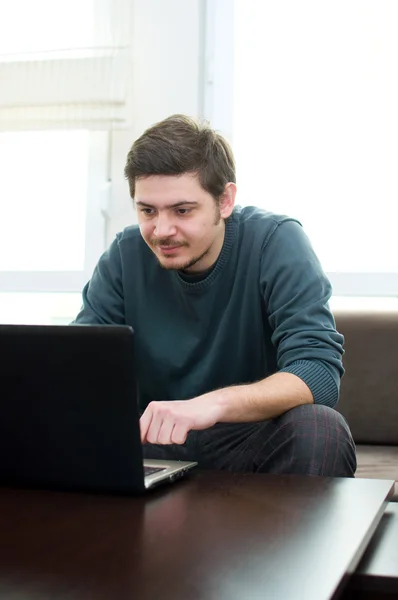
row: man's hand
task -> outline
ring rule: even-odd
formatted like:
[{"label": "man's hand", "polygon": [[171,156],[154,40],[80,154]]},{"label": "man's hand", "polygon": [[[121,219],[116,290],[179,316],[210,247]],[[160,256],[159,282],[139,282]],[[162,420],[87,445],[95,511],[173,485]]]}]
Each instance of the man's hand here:
[{"label": "man's hand", "polygon": [[141,417],[140,422],[141,439],[142,443],[167,444],[182,444],[186,441],[187,435],[190,430],[201,430],[209,428],[218,422],[219,414],[220,410],[212,398],[206,398],[205,397],[182,401],[156,401],[150,403]]}]

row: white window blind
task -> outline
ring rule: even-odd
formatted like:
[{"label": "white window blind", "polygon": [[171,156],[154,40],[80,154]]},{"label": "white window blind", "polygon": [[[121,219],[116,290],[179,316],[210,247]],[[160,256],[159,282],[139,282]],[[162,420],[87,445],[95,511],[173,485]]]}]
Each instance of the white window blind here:
[{"label": "white window blind", "polygon": [[[237,163],[238,203],[243,205],[254,204],[276,212],[297,217],[303,224],[324,267],[332,281],[336,295],[398,295],[398,179],[397,175],[398,153],[398,3],[394,0],[337,0],[330,2],[315,0],[264,2],[257,0],[237,0],[233,3],[217,0],[216,4],[229,16],[229,20],[219,18],[220,23],[233,22],[233,53],[216,31],[214,59],[216,65],[233,62],[233,76],[220,87],[216,77],[213,82],[214,107],[225,114],[234,109],[230,128]],[[228,131],[228,124],[223,123],[223,129]]]},{"label": "white window blind", "polygon": [[131,43],[131,2],[127,0],[40,0],[0,0],[0,130],[5,131],[38,129],[107,129],[125,127],[127,120],[127,106],[130,92],[129,55]]}]

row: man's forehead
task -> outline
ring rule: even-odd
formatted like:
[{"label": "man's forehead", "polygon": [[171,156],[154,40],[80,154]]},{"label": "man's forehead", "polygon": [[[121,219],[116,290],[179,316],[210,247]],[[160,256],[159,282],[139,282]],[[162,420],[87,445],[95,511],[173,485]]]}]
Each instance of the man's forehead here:
[{"label": "man's forehead", "polygon": [[201,186],[199,181],[196,176],[184,174],[180,176],[166,176],[158,175],[140,178],[136,179],[134,199],[137,205],[153,206],[157,208],[166,208],[184,204],[193,203],[198,205],[205,201],[206,192]]}]

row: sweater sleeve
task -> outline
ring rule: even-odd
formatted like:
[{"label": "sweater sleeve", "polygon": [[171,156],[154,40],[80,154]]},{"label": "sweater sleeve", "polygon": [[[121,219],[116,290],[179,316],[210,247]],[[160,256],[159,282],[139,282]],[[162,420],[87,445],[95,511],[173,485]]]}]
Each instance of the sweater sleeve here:
[{"label": "sweater sleeve", "polygon": [[124,300],[122,280],[122,268],[120,255],[118,238],[116,238],[106,252],[102,255],[93,272],[92,278],[85,286],[82,293],[83,304],[81,310],[72,324],[125,324],[125,317]]},{"label": "sweater sleeve", "polygon": [[342,361],[344,337],[336,331],[334,318],[328,304],[332,292],[330,283],[324,272],[307,236],[298,222],[293,220],[286,220],[276,224],[264,244],[261,263],[260,284],[266,312],[272,332],[272,341],[277,351],[277,364],[279,372],[290,372],[301,378],[308,386],[316,403],[333,407],[338,401],[341,378],[344,372]]}]

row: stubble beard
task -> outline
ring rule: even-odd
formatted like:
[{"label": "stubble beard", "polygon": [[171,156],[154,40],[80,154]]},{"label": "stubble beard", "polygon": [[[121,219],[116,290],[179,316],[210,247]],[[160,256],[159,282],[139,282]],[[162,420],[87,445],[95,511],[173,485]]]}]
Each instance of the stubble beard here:
[{"label": "stubble beard", "polygon": [[200,255],[196,257],[194,257],[190,259],[185,263],[181,265],[175,266],[170,265],[170,266],[159,261],[161,267],[167,270],[184,271],[188,270],[190,268],[196,264],[204,258],[209,252],[211,247],[210,246],[207,250]]}]

